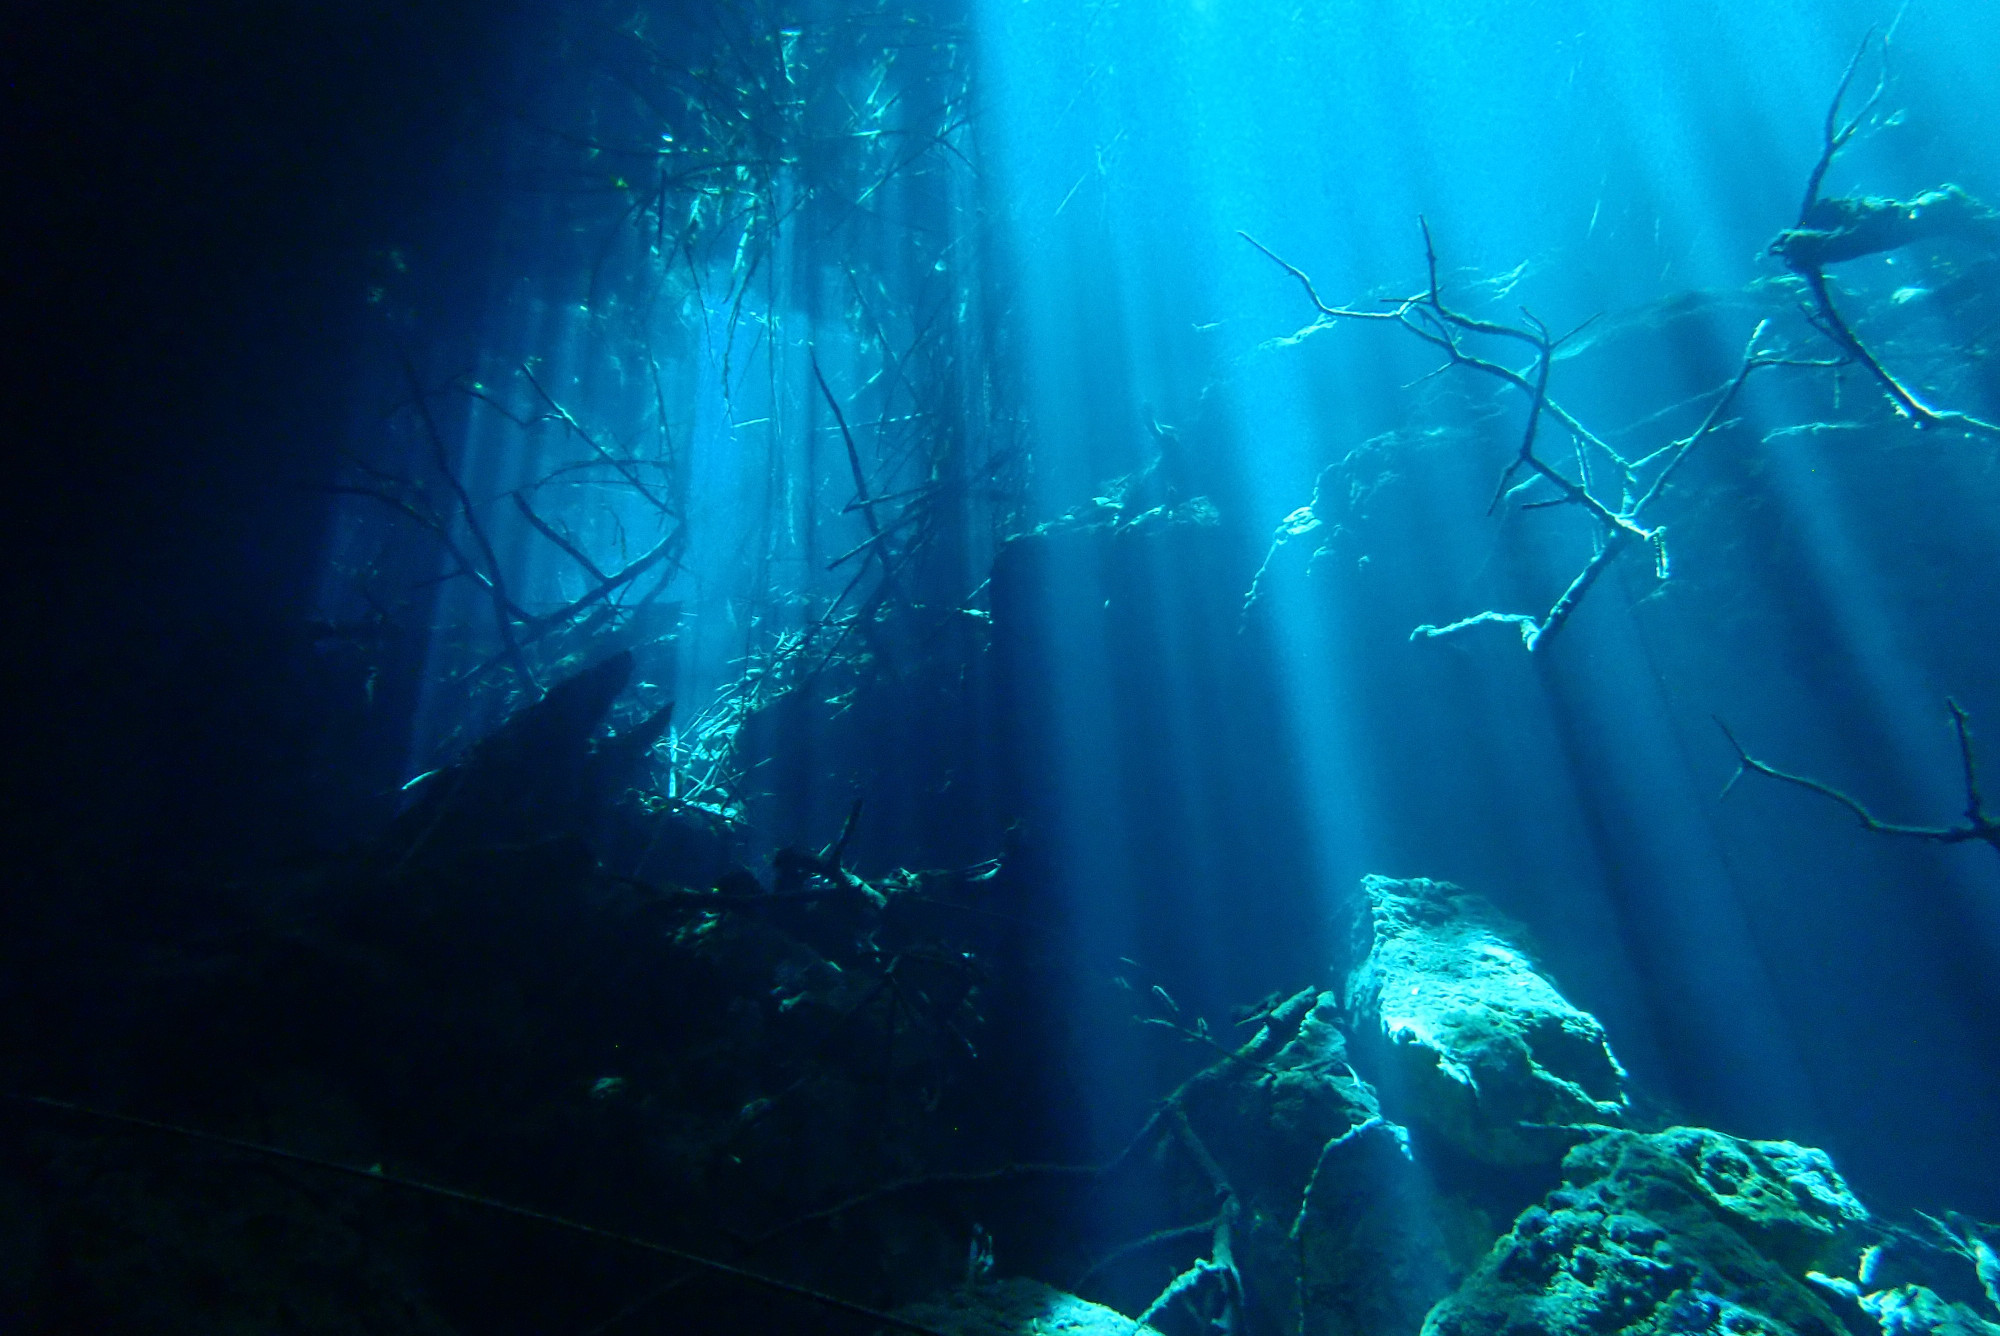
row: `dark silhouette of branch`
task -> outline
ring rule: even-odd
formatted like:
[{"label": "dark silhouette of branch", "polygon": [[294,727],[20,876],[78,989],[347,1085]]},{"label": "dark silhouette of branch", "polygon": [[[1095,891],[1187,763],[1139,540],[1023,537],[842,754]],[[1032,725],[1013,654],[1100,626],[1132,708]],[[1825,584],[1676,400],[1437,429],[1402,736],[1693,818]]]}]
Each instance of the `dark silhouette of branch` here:
[{"label": "dark silhouette of branch", "polygon": [[496,552],[478,519],[473,503],[452,463],[413,364],[405,359],[404,368],[412,393],[414,406],[432,451],[434,465],[447,482],[459,504],[460,515],[483,560],[481,582],[490,592],[504,660],[516,672],[519,682],[529,690],[539,690],[539,685],[522,652],[514,631],[514,613],[518,609],[507,594],[503,573]]},{"label": "dark silhouette of branch", "polygon": [[606,448],[563,406],[554,398],[535,375],[530,364],[524,363],[521,368],[522,375],[548,408],[548,416],[564,426],[588,446],[605,463],[612,467],[637,494],[662,515],[673,517],[672,507],[654,494],[648,484],[639,477],[631,462],[620,458]]},{"label": "dark silhouette of branch", "polygon": [[1725,798],[1745,772],[1758,773],[1827,797],[1845,807],[1869,831],[1950,845],[1980,840],[2000,852],[2000,823],[1987,815],[1978,783],[1976,759],[1966,711],[1953,699],[1948,699],[1960,754],[1962,777],[1966,795],[1965,825],[1946,827],[1915,826],[1881,820],[1856,798],[1824,782],[1779,769],[1750,755],[1727,725],[1718,718],[1716,722],[1737,755],[1739,766],[1721,793]]},{"label": "dark silhouette of branch", "polygon": [[834,417],[843,439],[855,488],[855,499],[850,508],[860,508],[871,532],[879,534],[880,526],[874,511],[856,444],[838,400],[831,390],[817,360],[816,350],[809,350],[809,360],[818,388]]},{"label": "dark silhouette of branch", "polygon": [[447,573],[442,579],[469,578],[487,590],[490,596],[503,599],[509,615],[519,622],[529,621],[529,615],[494,587],[492,580],[465,552],[452,536],[449,525],[440,518],[388,489],[387,485],[382,487],[336,484],[319,489],[330,495],[347,495],[371,499],[412,521],[418,528],[434,537],[457,564],[457,569]]},{"label": "dark silhouette of branch", "polygon": [[1843,123],[1840,119],[1840,111],[1868,49],[1878,35],[1872,26],[1864,34],[1846,68],[1829,105],[1824,119],[1822,152],[1809,176],[1802,202],[1801,217],[1805,217],[1819,199],[1825,176],[1835,156],[1854,136],[1872,114],[1886,90],[1887,76],[1887,36],[1882,37],[1883,57],[1876,84],[1860,111]]},{"label": "dark silhouette of branch", "polygon": [[842,860],[857,826],[863,806],[863,800],[857,797],[853,802],[837,839],[824,855],[826,862],[837,871],[843,868]]},{"label": "dark silhouette of branch", "polygon": [[595,580],[601,584],[608,578],[576,545],[535,512],[519,489],[510,494],[516,507],[529,524],[573,559]]}]

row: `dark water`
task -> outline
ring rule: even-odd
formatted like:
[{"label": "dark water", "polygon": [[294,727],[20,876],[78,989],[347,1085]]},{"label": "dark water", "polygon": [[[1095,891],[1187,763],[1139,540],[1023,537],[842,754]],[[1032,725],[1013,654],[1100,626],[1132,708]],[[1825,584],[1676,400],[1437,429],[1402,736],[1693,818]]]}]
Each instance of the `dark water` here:
[{"label": "dark water", "polygon": [[[656,1223],[616,1185],[706,1173],[686,1217],[733,1202],[732,1245],[834,1193],[921,1171],[1111,1153],[1194,1059],[1127,1023],[1156,983],[1191,1017],[1339,981],[1354,964],[1364,874],[1451,880],[1517,919],[1566,997],[1601,1021],[1654,1119],[1821,1147],[1874,1208],[2000,1214],[2000,844],[1973,809],[1951,705],[1998,765],[1999,421],[2000,244],[1996,11],[1978,4],[1269,4],[903,4],[101,7],[9,21],[9,496],[8,1089],[369,1163],[650,1235]],[[673,1160],[705,1080],[743,1110],[822,1080],[755,1036],[711,1023],[811,974],[768,942],[666,983],[633,888],[780,894],[839,841],[835,862],[880,886],[894,869],[1003,869],[935,892],[961,919],[884,929],[919,969],[936,1080],[885,1110],[867,1156],[806,1120],[760,1141]],[[576,749],[527,747],[430,881],[423,784],[552,685],[625,652],[633,667],[594,732],[670,724],[603,787]],[[8,1187],[31,1326],[151,1330],[67,1250],[101,1224],[42,1111],[15,1117]],[[486,1221],[426,1281],[449,1321],[590,1329],[547,1297],[601,1266],[606,1294],[639,1282],[582,1246],[486,1310],[475,1277],[538,1249]],[[1814,196],[1904,218],[1898,243],[1824,265],[1840,326],[1769,245],[1793,226],[1827,132],[1852,123]],[[776,918],[770,931],[859,978],[883,965],[847,924]],[[1531,649],[1525,642],[1608,540],[1621,552]],[[954,1203],[946,1235],[1056,1207]],[[822,1290],[868,1271],[831,1244],[799,1273]],[[1142,1187],[1101,1215],[1165,1228]],[[1821,787],[1744,773],[1719,720],[1755,759]],[[1868,831],[1831,788],[1880,820],[1951,836]],[[587,1073],[650,1092],[616,1108]]]}]

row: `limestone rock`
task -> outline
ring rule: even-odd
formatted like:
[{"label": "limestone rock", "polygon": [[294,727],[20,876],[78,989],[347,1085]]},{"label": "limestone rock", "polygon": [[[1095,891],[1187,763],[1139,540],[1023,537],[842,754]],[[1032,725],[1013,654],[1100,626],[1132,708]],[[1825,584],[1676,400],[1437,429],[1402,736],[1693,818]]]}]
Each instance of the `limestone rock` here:
[{"label": "limestone rock", "polygon": [[1256,1210],[1265,1208],[1289,1230],[1323,1146],[1381,1113],[1374,1090],[1348,1066],[1339,999],[1331,993],[1307,989],[1266,1012],[1245,1051],[1247,1062],[1218,1067],[1217,1079],[1192,1085],[1186,1099],[1188,1117],[1225,1169],[1235,1190]]},{"label": "limestone rock", "polygon": [[1032,1279],[1017,1277],[962,1288],[936,1300],[904,1307],[896,1316],[952,1336],[1160,1336],[1152,1326],[1140,1326],[1117,1310],[1090,1302]]},{"label": "limestone rock", "polygon": [[1295,1328],[1309,1336],[1414,1336],[1433,1302],[1449,1291],[1455,1278],[1430,1193],[1413,1163],[1404,1129],[1375,1117],[1326,1145],[1316,1166],[1294,1231],[1305,1320]]},{"label": "limestone rock", "polygon": [[1614,1130],[1573,1149],[1563,1162],[1564,1186],[1521,1215],[1459,1291],[1436,1306],[1425,1322],[1424,1336],[1639,1335],[1843,1336],[1847,1328],[1825,1297],[1808,1283],[1808,1267],[1839,1251],[1843,1235],[1867,1217],[1823,1153],[1786,1142],[1745,1141],[1701,1128],[1674,1128],[1651,1134]]},{"label": "limestone rock", "polygon": [[2000,1336],[2000,1326],[1983,1318],[1968,1305],[1944,1300],[1928,1288],[1916,1285],[1907,1285],[1860,1296],[1858,1301],[1863,1310],[1876,1319],[1885,1336]]},{"label": "limestone rock", "polygon": [[1574,1125],[1621,1125],[1627,1109],[1625,1072],[1613,1054],[1597,1019],[1568,1002],[1524,952],[1522,931],[1481,898],[1448,883],[1370,876],[1362,883],[1369,902],[1367,956],[1348,979],[1347,1004],[1358,1047],[1366,1048],[1388,1108],[1399,1119],[1423,1126],[1469,1156],[1497,1166],[1552,1164],[1578,1139]]}]

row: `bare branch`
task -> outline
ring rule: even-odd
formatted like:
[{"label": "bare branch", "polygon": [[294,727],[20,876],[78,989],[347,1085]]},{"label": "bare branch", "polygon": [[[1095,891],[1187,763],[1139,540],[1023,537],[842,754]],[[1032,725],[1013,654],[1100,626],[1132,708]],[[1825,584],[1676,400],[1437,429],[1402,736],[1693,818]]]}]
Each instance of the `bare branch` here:
[{"label": "bare branch", "polygon": [[1965,814],[1969,823],[1977,830],[1991,825],[1984,813],[1982,797],[1978,785],[1976,761],[1970,735],[1968,714],[1955,699],[1947,698],[1947,704],[1952,716],[1961,758],[1963,784],[1967,799]]},{"label": "bare branch", "polygon": [[856,492],[855,506],[861,510],[872,537],[879,539],[882,533],[881,526],[874,512],[874,502],[870,499],[865,474],[853,436],[839,403],[830,388],[817,360],[816,350],[809,350],[810,366],[822,395],[834,417],[844,443]]},{"label": "bare branch", "polygon": [[1187,1225],[1165,1228],[1118,1246],[1089,1266],[1069,1287],[1074,1292],[1080,1292],[1089,1281],[1102,1272],[1131,1256],[1165,1244],[1203,1235],[1211,1236],[1222,1219],[1219,1213],[1203,1221]]},{"label": "bare branch", "polygon": [[1875,379],[1898,413],[1920,428],[1955,428],[1988,435],[2000,435],[2000,424],[1926,404],[1863,343],[1838,308],[1824,270],[1827,264],[1894,249],[1926,236],[1984,224],[1993,227],[2000,220],[1954,185],[1905,201],[1822,196],[1824,179],[1836,156],[1866,124],[1886,91],[1888,36],[1881,37],[1881,65],[1876,84],[1861,108],[1843,121],[1840,111],[1868,49],[1878,41],[1872,27],[1863,37],[1842,76],[1824,118],[1822,151],[1809,175],[1797,224],[1776,237],[1769,249],[1804,282],[1811,297],[1810,319],[1825,335]]},{"label": "bare branch", "polygon": [[579,548],[534,511],[519,489],[509,494],[520,513],[534,528],[582,566],[591,577],[601,583],[608,578]]},{"label": "bare branch", "polygon": [[1818,201],[1824,178],[1838,152],[1850,141],[1872,113],[1886,89],[1887,73],[1887,38],[1883,39],[1882,63],[1877,82],[1861,110],[1843,124],[1840,120],[1840,109],[1870,45],[1876,41],[1876,30],[1871,27],[1862,37],[1844,72],[1826,112],[1823,128],[1823,146],[1821,155],[1810,173],[1801,209],[1801,226]]},{"label": "bare branch", "polygon": [[[523,376],[548,407],[550,415],[566,427],[588,446],[604,462],[614,468],[636,493],[663,515],[672,515],[672,508],[653,494],[650,488],[638,475],[631,462],[618,457],[607,449],[577,421],[575,417],[552,396],[535,375],[531,364],[524,362],[520,368]],[[662,431],[665,419],[662,415]]]},{"label": "bare branch", "polygon": [[[1396,321],[1402,318],[1402,310],[1376,311],[1359,310],[1349,307],[1337,308],[1329,306],[1320,298],[1312,281],[1305,273],[1246,232],[1239,230],[1236,234],[1283,269],[1302,285],[1315,308],[1324,316],[1355,319]],[[1406,306],[1411,299],[1403,299],[1397,302],[1398,307]]]},{"label": "bare branch", "polygon": [[461,518],[484,560],[482,581],[490,592],[496,625],[505,661],[515,670],[522,686],[538,690],[538,684],[520,648],[514,629],[515,606],[507,593],[502,568],[492,545],[479,521],[472,501],[450,460],[448,452],[413,364],[405,357],[404,368],[412,392],[414,405],[432,450],[435,467],[447,482],[459,504]]},{"label": "bare branch", "polygon": [[1960,753],[1967,798],[1966,825],[1947,827],[1914,826],[1886,821],[1874,815],[1863,803],[1843,791],[1821,781],[1779,769],[1749,754],[1725,722],[1718,718],[1716,722],[1738,757],[1739,769],[1722,791],[1725,797],[1744,772],[1754,772],[1805,789],[1835,801],[1852,813],[1865,829],[1878,833],[1919,839],[1947,845],[1977,841],[1986,843],[2000,853],[2000,822],[1993,821],[1984,812],[1978,786],[1968,716],[1955,700],[1948,700]]}]

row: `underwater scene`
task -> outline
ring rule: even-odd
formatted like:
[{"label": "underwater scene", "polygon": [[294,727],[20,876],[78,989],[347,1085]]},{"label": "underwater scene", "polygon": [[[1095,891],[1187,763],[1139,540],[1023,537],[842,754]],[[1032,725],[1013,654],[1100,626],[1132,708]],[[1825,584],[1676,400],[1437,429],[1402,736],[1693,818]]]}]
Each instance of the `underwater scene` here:
[{"label": "underwater scene", "polygon": [[2000,61],[2000,6],[1977,0],[311,0],[155,6],[120,0],[6,19],[9,627],[6,864],[0,926],[0,1333],[907,1333],[940,1336],[2000,1336]]}]

